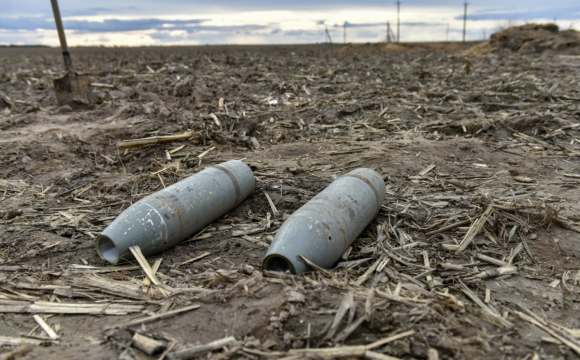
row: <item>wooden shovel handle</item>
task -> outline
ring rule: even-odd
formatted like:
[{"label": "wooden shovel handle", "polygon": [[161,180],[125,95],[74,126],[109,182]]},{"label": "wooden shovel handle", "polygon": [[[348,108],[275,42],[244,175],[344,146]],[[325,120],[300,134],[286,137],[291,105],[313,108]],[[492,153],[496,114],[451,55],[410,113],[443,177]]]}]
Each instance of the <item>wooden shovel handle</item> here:
[{"label": "wooden shovel handle", "polygon": [[65,64],[65,69],[66,67],[67,72],[73,70],[72,66],[72,62],[68,48],[64,31],[64,29],[57,0],[51,0],[51,3],[57,29],[60,43]]}]

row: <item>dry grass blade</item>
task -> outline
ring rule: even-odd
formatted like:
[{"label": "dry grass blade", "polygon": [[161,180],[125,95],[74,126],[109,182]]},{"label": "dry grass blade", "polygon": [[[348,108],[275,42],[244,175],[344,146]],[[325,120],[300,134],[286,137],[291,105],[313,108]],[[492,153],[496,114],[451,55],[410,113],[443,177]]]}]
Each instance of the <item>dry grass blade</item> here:
[{"label": "dry grass blade", "polygon": [[[289,355],[285,352],[277,351],[269,351],[269,352],[243,347],[242,350],[243,351],[249,354],[255,355],[268,358],[280,358],[287,359],[286,355]],[[303,355],[298,355],[301,356]]]},{"label": "dry grass blade", "polygon": [[501,260],[497,259],[478,253],[475,256],[476,259],[492,264],[498,266],[506,266],[509,264]]},{"label": "dry grass blade", "polygon": [[34,319],[38,324],[47,334],[51,339],[55,340],[59,339],[59,337],[57,333],[48,325],[44,319],[38,315],[34,315],[33,317]]},{"label": "dry grass blade", "polygon": [[481,231],[485,223],[491,214],[493,210],[493,206],[488,206],[487,208],[481,216],[481,217],[476,220],[472,225],[461,242],[457,251],[456,252],[457,254],[461,254],[473,240],[477,234]]},{"label": "dry grass blade", "polygon": [[162,284],[156,276],[151,267],[143,255],[139,246],[136,245],[129,248],[131,252],[134,256],[151,282],[156,285],[162,285]]},{"label": "dry grass blade", "polygon": [[271,198],[268,193],[264,192],[266,193],[264,193],[270,206],[274,217],[277,218],[281,215],[280,214],[277,209]]},{"label": "dry grass blade", "polygon": [[405,299],[397,295],[391,294],[377,290],[375,290],[377,296],[385,299],[403,304],[410,307],[415,307],[417,306],[406,299]]},{"label": "dry grass blade", "polygon": [[491,322],[507,329],[513,329],[514,325],[510,322],[502,317],[493,309],[487,306],[482,300],[478,298],[476,294],[471,291],[466,285],[461,282],[460,281],[460,285],[463,292],[483,310],[484,318],[486,319],[490,318],[493,320],[489,322]]},{"label": "dry grass blade", "polygon": [[230,336],[223,339],[217,340],[204,345],[197,346],[182,350],[174,352],[168,353],[166,357],[169,360],[189,359],[203,353],[216,350],[226,346],[229,346],[237,344],[236,338]]},{"label": "dry grass blade", "polygon": [[[363,322],[371,319],[373,311],[373,302],[375,294],[374,287],[368,291],[367,298],[365,302],[365,313],[352,323],[345,328],[338,334],[334,340],[334,344],[336,344],[345,341]],[[351,307],[351,314],[354,314],[355,306]]]},{"label": "dry grass blade", "polygon": [[73,280],[73,284],[76,286],[86,288],[95,288],[105,293],[132,299],[142,300],[147,297],[139,287],[138,284],[118,281],[96,275],[86,275],[84,276]]},{"label": "dry grass blade", "polygon": [[89,271],[92,273],[105,273],[114,272],[127,271],[136,270],[140,268],[140,266],[128,265],[101,267],[87,265],[71,264],[69,267],[70,270],[77,271]]},{"label": "dry grass blade", "polygon": [[43,314],[75,314],[98,315],[125,315],[131,313],[143,311],[144,306],[140,305],[116,304],[115,303],[109,304],[105,303],[101,304],[81,303],[55,303],[38,301],[33,303],[25,302],[0,302],[0,313],[20,313]]},{"label": "dry grass blade", "polygon": [[430,237],[430,236],[445,232],[461,226],[467,225],[468,224],[472,222],[469,220],[463,220],[465,221],[458,222],[430,232],[426,233],[425,232],[425,236]]},{"label": "dry grass blade", "polygon": [[381,262],[385,260],[385,256],[383,255],[377,259],[361,277],[354,282],[355,287],[356,286],[360,286],[366,282],[372,275],[375,271]]},{"label": "dry grass blade", "polygon": [[179,309],[174,310],[161,314],[155,315],[140,319],[134,320],[128,322],[120,323],[110,326],[104,327],[105,330],[117,328],[123,328],[132,326],[139,325],[149,322],[158,320],[173,316],[173,315],[181,313],[199,308],[200,306],[198,303],[193,305],[189,306]]},{"label": "dry grass blade", "polygon": [[0,345],[3,346],[17,346],[26,344],[31,345],[45,345],[50,344],[50,341],[32,338],[26,337],[16,337],[4,336],[0,336]]},{"label": "dry grass blade", "polygon": [[211,254],[209,253],[211,252],[205,252],[205,253],[196,257],[183,262],[177,265],[177,266],[181,266],[189,263],[194,262],[203,258]]},{"label": "dry grass blade", "polygon": [[580,357],[580,344],[579,344],[566,337],[562,336],[553,329],[548,326],[543,324],[537,320],[519,311],[514,311],[521,319],[530,323],[538,327],[543,330],[569,347]]},{"label": "dry grass blade", "polygon": [[517,274],[518,270],[517,267],[507,265],[500,267],[483,271],[477,274],[470,277],[469,279],[483,279],[502,276],[509,275]]},{"label": "dry grass blade", "polygon": [[169,352],[171,352],[177,343],[177,341],[172,341],[160,356],[159,356],[158,360],[164,360]]},{"label": "dry grass blade", "polygon": [[[322,340],[324,343],[324,341],[332,339],[338,328],[343,318],[349,310],[354,315],[355,306],[354,299],[354,295],[351,289],[345,296],[341,302],[338,309],[336,314],[326,335]],[[352,320],[349,315],[349,320],[347,326],[349,326]]]},{"label": "dry grass blade", "polygon": [[510,254],[506,260],[509,266],[511,264],[515,258],[521,251],[523,249],[523,245],[521,242],[514,250],[513,248]]},{"label": "dry grass blade", "polygon": [[[143,291],[146,293],[151,283],[151,281],[149,277],[145,277],[143,280]],[[152,270],[153,274],[156,274],[158,270],[163,259],[157,259],[154,264],[152,268]]]},{"label": "dry grass blade", "polygon": [[186,132],[182,134],[171,135],[165,136],[159,136],[146,138],[127,140],[117,143],[117,148],[121,150],[121,149],[125,149],[138,146],[142,146],[155,144],[160,143],[187,139],[193,136],[194,132]]},{"label": "dry grass blade", "polygon": [[197,156],[199,159],[203,159],[208,153],[216,149],[216,147],[212,147],[207,150],[203,152]]},{"label": "dry grass blade", "polygon": [[300,254],[300,258],[309,266],[326,276],[330,277],[333,275],[327,270],[322,268],[315,264],[311,261],[307,259],[304,255]]},{"label": "dry grass blade", "polygon": [[348,346],[329,348],[296,349],[289,350],[289,354],[300,354],[304,356],[311,354],[315,354],[325,359],[330,359],[342,357],[361,357],[365,356],[365,352],[384,345],[394,341],[414,334],[415,330],[410,330],[377,341],[367,345],[352,346]]},{"label": "dry grass blade", "polygon": [[388,355],[383,354],[375,352],[368,350],[370,351],[366,351],[364,355],[365,358],[371,360],[402,360],[399,358]]}]

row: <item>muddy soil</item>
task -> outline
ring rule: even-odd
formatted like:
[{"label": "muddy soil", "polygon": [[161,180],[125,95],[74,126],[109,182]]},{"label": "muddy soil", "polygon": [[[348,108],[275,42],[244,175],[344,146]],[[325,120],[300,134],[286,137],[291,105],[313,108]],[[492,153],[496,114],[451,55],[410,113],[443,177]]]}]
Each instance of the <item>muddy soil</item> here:
[{"label": "muddy soil", "polygon": [[[290,350],[369,344],[389,336],[410,332],[371,350],[400,359],[578,359],[580,318],[580,192],[580,58],[576,56],[505,54],[484,58],[463,58],[454,47],[422,51],[373,52],[334,45],[144,48],[78,48],[71,51],[77,71],[91,74],[96,102],[94,109],[78,110],[57,106],[51,79],[63,75],[61,57],[56,49],[0,49],[0,341],[6,354],[29,342],[35,344],[18,355],[28,359],[157,359],[139,350],[132,340],[135,332],[159,340],[173,352],[232,336],[237,343],[199,354],[198,358],[237,359],[297,358]],[[157,288],[143,282],[146,277],[136,261],[115,268],[97,256],[93,239],[119,214],[137,200],[210,166],[230,159],[242,159],[254,170],[256,189],[240,206],[176,247],[147,259],[150,264],[162,259],[157,275],[171,294],[164,297]],[[380,212],[332,269],[297,276],[262,271],[262,260],[281,222],[334,180],[359,166],[374,169],[385,178],[387,196]],[[59,337],[51,340],[33,317],[33,304],[131,305],[137,309],[124,315],[40,314]],[[185,133],[191,131],[189,139],[121,150],[116,145],[125,140]],[[114,326],[196,304],[199,308],[140,325]],[[480,220],[484,223],[463,253],[454,252]],[[270,195],[279,216],[273,210],[264,194]]]}]

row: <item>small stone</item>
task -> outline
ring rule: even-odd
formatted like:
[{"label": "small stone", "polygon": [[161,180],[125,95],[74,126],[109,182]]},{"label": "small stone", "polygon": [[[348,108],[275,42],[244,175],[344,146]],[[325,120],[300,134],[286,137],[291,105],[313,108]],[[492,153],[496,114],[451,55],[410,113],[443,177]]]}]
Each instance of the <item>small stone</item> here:
[{"label": "small stone", "polygon": [[57,110],[58,113],[68,113],[73,111],[72,107],[68,105],[66,105],[59,107]]},{"label": "small stone", "polygon": [[174,88],[173,95],[175,96],[182,97],[190,95],[192,90],[193,79],[192,76],[188,75],[183,79],[177,82]]},{"label": "small stone", "polygon": [[288,297],[287,301],[290,302],[301,302],[301,303],[305,302],[305,296],[302,294],[292,290],[288,293]]},{"label": "small stone", "polygon": [[280,322],[284,322],[288,319],[290,315],[288,311],[281,311],[278,317],[278,319]]},{"label": "small stone", "polygon": [[259,339],[253,339],[246,341],[246,342],[244,346],[248,348],[257,348],[261,347],[261,343]]},{"label": "small stone", "polygon": [[193,96],[195,104],[199,105],[203,103],[209,103],[211,100],[213,96],[210,92],[206,87],[196,87],[193,92]]},{"label": "small stone", "polygon": [[429,348],[428,353],[428,360],[439,360],[438,350],[437,352],[437,350],[433,348]]},{"label": "small stone", "polygon": [[159,110],[159,116],[162,118],[168,118],[172,115],[171,114],[170,110],[165,107],[164,107]]},{"label": "small stone", "polygon": [[304,342],[300,340],[297,340],[292,343],[292,348],[295,349],[300,349],[304,347]]},{"label": "small stone", "polygon": [[537,237],[537,234],[533,233],[535,234],[531,234],[530,237],[530,239],[533,240],[537,239],[538,235]]},{"label": "small stone", "polygon": [[267,329],[273,331],[271,330],[281,329],[283,327],[282,323],[275,321],[277,322],[270,322],[270,323],[267,328]]},{"label": "small stone", "polygon": [[242,264],[238,269],[239,272],[248,275],[252,275],[255,270],[256,270],[255,267],[252,266],[247,264]]},{"label": "small stone", "polygon": [[22,157],[21,162],[26,164],[27,163],[33,160],[28,156],[27,157],[26,155]]},{"label": "small stone", "polygon": [[275,340],[269,339],[262,344],[262,348],[266,350],[271,348],[275,346],[278,343]]},{"label": "small stone", "polygon": [[133,336],[128,330],[124,329],[117,329],[112,332],[112,333],[107,336],[110,338],[112,338],[118,341],[118,342],[126,344],[132,341]]},{"label": "small stone", "polygon": [[286,343],[289,344],[295,339],[293,335],[291,333],[287,332],[285,332],[283,338]]},{"label": "small stone", "polygon": [[400,356],[405,355],[410,353],[410,344],[403,340],[397,340],[392,343],[392,347],[393,351],[396,356]]},{"label": "small stone", "polygon": [[21,215],[22,214],[22,210],[16,209],[9,209],[2,212],[2,217],[7,220],[13,219],[13,218]]}]

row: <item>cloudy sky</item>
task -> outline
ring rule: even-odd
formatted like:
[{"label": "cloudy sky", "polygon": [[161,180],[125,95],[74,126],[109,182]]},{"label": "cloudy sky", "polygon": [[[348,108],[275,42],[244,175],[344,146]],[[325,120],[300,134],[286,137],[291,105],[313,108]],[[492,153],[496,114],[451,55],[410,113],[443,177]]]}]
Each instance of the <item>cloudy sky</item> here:
[{"label": "cloudy sky", "polygon": [[[304,0],[280,1],[248,0],[244,1],[228,0],[201,1],[197,0],[101,0],[96,2],[59,0],[69,45],[147,45],[309,43],[324,42],[326,26],[335,42],[343,42],[343,24],[347,23],[347,42],[369,42],[384,41],[387,21],[395,28],[397,19],[395,0],[389,2],[374,0]],[[556,21],[561,28],[574,28],[580,30],[580,0],[487,0],[469,2],[467,40],[481,40],[509,22],[515,23]],[[463,4],[461,0],[441,0],[437,1],[419,0],[401,0],[401,41],[433,41],[460,40],[462,35]],[[39,44],[57,46],[58,41],[49,0],[0,0],[0,44]]]}]

